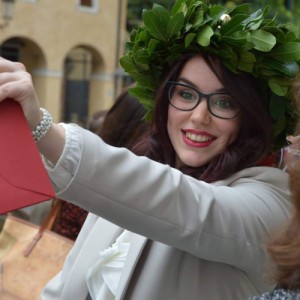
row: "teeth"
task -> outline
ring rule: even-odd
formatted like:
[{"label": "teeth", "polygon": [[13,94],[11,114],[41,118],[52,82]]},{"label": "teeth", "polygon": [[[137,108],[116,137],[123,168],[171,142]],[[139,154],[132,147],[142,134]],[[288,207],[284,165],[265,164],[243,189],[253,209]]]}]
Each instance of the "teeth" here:
[{"label": "teeth", "polygon": [[197,142],[206,142],[212,140],[212,138],[208,136],[204,135],[197,135],[193,133],[187,132],[186,133],[186,137],[191,140]]}]

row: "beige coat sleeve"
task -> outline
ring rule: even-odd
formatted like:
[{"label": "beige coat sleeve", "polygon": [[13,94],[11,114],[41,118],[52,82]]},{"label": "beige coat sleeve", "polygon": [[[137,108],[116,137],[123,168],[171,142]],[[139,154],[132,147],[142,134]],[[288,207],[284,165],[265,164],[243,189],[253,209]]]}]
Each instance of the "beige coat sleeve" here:
[{"label": "beige coat sleeve", "polygon": [[187,252],[202,259],[229,264],[247,272],[252,272],[253,264],[248,262],[265,260],[265,254],[262,246],[267,238],[289,217],[291,205],[289,201],[288,176],[285,172],[274,168],[260,167],[247,169],[232,176],[226,180],[210,184],[196,180],[166,165],[160,164],[143,157],[138,157],[127,150],[108,146],[92,133],[82,130],[83,140],[83,149],[78,168],[74,176],[65,189],[58,195],[63,199],[68,200],[79,206],[116,224],[131,231]]}]

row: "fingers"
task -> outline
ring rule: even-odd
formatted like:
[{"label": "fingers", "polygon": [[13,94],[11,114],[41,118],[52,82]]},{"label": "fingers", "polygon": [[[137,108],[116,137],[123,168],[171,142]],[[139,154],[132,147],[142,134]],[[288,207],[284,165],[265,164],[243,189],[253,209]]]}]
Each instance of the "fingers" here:
[{"label": "fingers", "polygon": [[4,57],[0,57],[0,71],[3,72],[7,72],[22,71],[26,71],[26,69],[24,65],[22,63],[18,62],[13,62],[3,58]]},{"label": "fingers", "polygon": [[23,64],[17,62],[13,62],[0,58],[0,101],[1,101],[7,98],[14,98],[16,101],[21,102],[25,100],[26,96],[32,94],[33,90],[32,82],[30,74],[26,72],[26,70]]},{"label": "fingers", "polygon": [[34,93],[33,88],[31,77],[28,73],[23,72],[21,73],[1,73],[0,76],[0,101],[1,101],[7,98],[12,98],[16,101],[21,102],[25,101],[27,97],[31,97],[29,96]]},{"label": "fingers", "polygon": [[300,135],[296,135],[298,136],[287,136],[286,138],[289,143],[293,144],[299,142],[300,142]]},{"label": "fingers", "polygon": [[0,57],[0,102],[8,98],[12,99],[18,102],[21,106],[23,110],[25,116],[31,128],[35,126],[39,121],[41,117],[40,115],[39,106],[40,106],[34,89],[31,76],[26,70],[23,64],[16,62],[12,62],[7,60]]}]

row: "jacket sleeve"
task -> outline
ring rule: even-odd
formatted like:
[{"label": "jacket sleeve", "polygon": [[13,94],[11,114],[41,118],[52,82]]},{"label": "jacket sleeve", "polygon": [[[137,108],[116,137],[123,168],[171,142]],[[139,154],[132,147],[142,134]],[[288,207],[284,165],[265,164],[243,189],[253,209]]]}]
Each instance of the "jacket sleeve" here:
[{"label": "jacket sleeve", "polygon": [[[144,157],[138,157],[125,149],[108,146],[100,138],[86,130],[82,130],[83,140],[83,148],[78,168],[70,182],[58,197],[69,201],[124,228],[149,238],[169,245],[206,260],[225,263],[239,268],[247,272],[256,272],[260,261],[265,263],[266,255],[263,246],[266,240],[289,216],[291,206],[289,200],[288,175],[283,171],[273,168],[260,167],[247,169],[232,176],[225,180],[210,184],[192,178],[171,167],[150,160]],[[252,265],[253,260],[258,263]]]}]

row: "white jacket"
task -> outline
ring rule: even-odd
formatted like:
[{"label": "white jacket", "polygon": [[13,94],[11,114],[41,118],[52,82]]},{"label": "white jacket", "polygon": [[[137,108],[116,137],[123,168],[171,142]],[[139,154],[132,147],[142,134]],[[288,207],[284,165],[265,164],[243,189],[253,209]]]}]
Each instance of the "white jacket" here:
[{"label": "white jacket", "polygon": [[266,167],[255,167],[243,170],[224,180],[209,184],[184,175],[177,170],[143,157],[137,157],[128,150],[108,146],[99,138],[88,131],[74,127],[72,136],[68,132],[68,141],[63,156],[68,157],[68,147],[74,143],[73,138],[83,138],[83,146],[78,168],[73,175],[63,175],[67,160],[62,157],[57,166],[49,173],[54,182],[68,177],[72,178],[58,196],[91,211],[78,238],[65,263],[64,268],[44,289],[42,300],[85,300],[88,294],[85,279],[87,269],[95,263],[99,252],[110,246],[125,228],[135,233],[121,279],[116,299],[149,300],[222,300],[244,299],[273,288],[265,277],[267,258],[264,247],[267,240],[289,216],[291,207],[288,185],[288,174],[278,169]]}]

